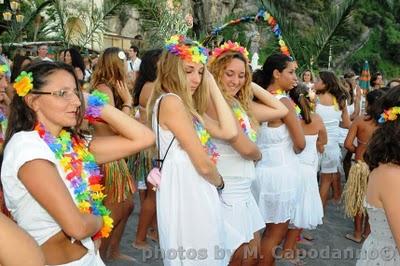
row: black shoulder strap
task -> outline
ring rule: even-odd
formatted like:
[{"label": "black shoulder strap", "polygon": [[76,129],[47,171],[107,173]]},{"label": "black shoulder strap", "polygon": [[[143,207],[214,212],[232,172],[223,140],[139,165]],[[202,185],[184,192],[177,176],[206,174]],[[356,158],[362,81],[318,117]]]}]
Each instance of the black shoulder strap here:
[{"label": "black shoulder strap", "polygon": [[172,139],[169,145],[163,158],[164,159],[160,159],[160,144],[159,129],[160,125],[159,124],[159,116],[161,104],[162,100],[164,96],[162,96],[159,101],[158,105],[157,114],[157,136],[158,140],[157,144],[158,156],[157,160],[158,162],[158,166],[160,169],[161,171],[162,167],[162,164],[165,159],[172,144],[175,139],[175,135]]}]

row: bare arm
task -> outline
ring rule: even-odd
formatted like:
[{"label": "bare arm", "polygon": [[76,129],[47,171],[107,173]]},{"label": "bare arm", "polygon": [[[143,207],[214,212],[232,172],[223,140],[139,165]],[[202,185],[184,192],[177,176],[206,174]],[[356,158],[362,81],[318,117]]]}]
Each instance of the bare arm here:
[{"label": "bare arm", "polygon": [[257,161],[261,159],[261,153],[258,147],[254,142],[249,139],[247,135],[241,130],[239,124],[238,125],[238,129],[239,133],[237,138],[229,144],[244,158],[244,159],[249,160]]},{"label": "bare arm", "polygon": [[95,137],[90,144],[89,148],[96,158],[97,163],[101,164],[107,162],[114,161],[129,156],[153,145],[155,141],[154,133],[147,127],[119,110],[107,104],[102,110],[100,118],[104,120],[118,135],[110,136]]},{"label": "bare arm", "polygon": [[204,75],[205,75],[204,79],[209,83],[211,100],[214,105],[217,115],[218,119],[217,123],[205,115],[203,117],[205,124],[206,128],[212,136],[219,139],[226,140],[230,141],[237,137],[238,132],[236,124],[236,120],[229,105],[227,103],[221,93],[213,77],[209,71],[205,68]]},{"label": "bare arm", "polygon": [[351,124],[351,122],[346,106],[344,109],[343,107],[341,118],[342,118],[341,127],[345,128],[349,128]]},{"label": "bare arm", "polygon": [[37,244],[25,231],[20,228],[12,221],[0,213],[0,226],[1,230],[0,237],[0,265],[7,266],[18,266],[22,265],[29,266],[43,266],[45,261],[42,252]]},{"label": "bare arm", "polygon": [[81,214],[70,195],[66,186],[59,174],[54,164],[46,160],[41,159],[37,159],[25,163],[19,170],[18,175],[19,178],[29,192],[40,204],[55,220],[66,234],[78,240],[93,236],[95,234],[101,229],[103,222],[101,217],[89,214]]},{"label": "bare arm", "polygon": [[291,137],[293,142],[293,146],[295,153],[300,153],[305,147],[305,139],[304,135],[303,130],[298,119],[294,108],[291,102],[288,98],[285,97],[280,100],[286,107],[289,111],[287,115],[283,118],[283,122],[285,123],[288,128]]},{"label": "bare arm", "polygon": [[358,120],[356,119],[351,125],[345,140],[344,142],[344,146],[349,152],[354,153],[355,153],[357,147],[353,144],[354,142],[355,137],[356,139],[358,128]]},{"label": "bare arm", "polygon": [[356,91],[356,95],[354,101],[354,111],[351,115],[350,113],[350,120],[353,121],[356,117],[360,115],[361,105],[360,107],[361,97],[361,92],[360,88],[357,87]]},{"label": "bare arm", "polygon": [[211,161],[208,155],[205,151],[194,129],[190,114],[186,110],[181,100],[175,96],[171,95],[163,96],[160,109],[160,126],[170,130],[176,138],[180,145],[187,153],[193,165],[199,174],[204,177],[207,181],[215,186],[219,186],[222,181],[215,165]]},{"label": "bare arm", "polygon": [[380,185],[381,187],[380,199],[382,203],[391,231],[396,243],[398,251],[400,252],[400,209],[399,211],[400,193],[397,192],[400,190],[400,170],[397,168],[391,167],[391,170],[386,172],[388,173],[384,176],[381,177],[385,179]]},{"label": "bare arm", "polygon": [[254,96],[263,104],[260,104],[255,102],[251,102],[250,109],[256,120],[260,122],[264,122],[282,118],[288,113],[288,110],[283,103],[282,103],[266,90],[254,82],[251,84]]},{"label": "bare arm", "polygon": [[321,118],[318,114],[313,114],[313,117],[319,125],[318,137],[317,142],[317,148],[318,152],[323,153],[324,149],[324,145],[328,144],[327,143],[327,132],[323,122]]}]

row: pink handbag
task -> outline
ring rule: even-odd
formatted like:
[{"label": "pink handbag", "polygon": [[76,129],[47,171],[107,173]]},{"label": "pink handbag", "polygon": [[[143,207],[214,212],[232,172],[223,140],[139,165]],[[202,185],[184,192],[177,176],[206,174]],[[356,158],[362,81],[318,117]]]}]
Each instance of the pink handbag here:
[{"label": "pink handbag", "polygon": [[161,181],[161,173],[159,168],[158,167],[154,167],[149,173],[147,177],[147,181],[154,186],[153,189],[154,190],[158,189],[160,185]]},{"label": "pink handbag", "polygon": [[158,105],[157,116],[157,136],[158,140],[157,142],[158,158],[152,160],[157,163],[153,163],[154,166],[149,173],[147,177],[147,181],[154,186],[153,189],[154,191],[160,188],[161,178],[161,174],[162,164],[165,159],[172,144],[175,139],[175,135],[169,145],[163,158],[164,159],[160,159],[160,148],[159,127],[159,113],[161,102],[163,98],[162,97],[159,101]]}]

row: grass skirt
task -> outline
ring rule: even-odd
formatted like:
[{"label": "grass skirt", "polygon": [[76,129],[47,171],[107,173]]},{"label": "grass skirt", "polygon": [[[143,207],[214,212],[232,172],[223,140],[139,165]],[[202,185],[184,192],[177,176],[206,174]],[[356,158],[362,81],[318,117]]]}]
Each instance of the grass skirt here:
[{"label": "grass skirt", "polygon": [[344,202],[344,207],[346,216],[353,217],[360,213],[364,214],[365,210],[363,205],[366,191],[367,189],[367,185],[369,173],[369,168],[367,164],[363,161],[359,161],[351,166],[349,173],[348,179],[345,186],[343,194]]},{"label": "grass skirt", "polygon": [[124,159],[111,162],[101,165],[102,172],[104,176],[103,181],[105,188],[105,192],[108,198],[114,203],[118,203],[124,201],[136,191],[136,189],[129,171],[127,164]]}]

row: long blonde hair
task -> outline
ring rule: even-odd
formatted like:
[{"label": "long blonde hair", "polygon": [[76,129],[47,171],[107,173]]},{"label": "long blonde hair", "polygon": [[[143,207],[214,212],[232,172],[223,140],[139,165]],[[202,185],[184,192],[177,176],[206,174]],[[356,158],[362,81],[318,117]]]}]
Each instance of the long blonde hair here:
[{"label": "long blonde hair", "polygon": [[[249,117],[251,121],[253,126],[257,126],[258,124],[254,118],[250,111],[250,103],[252,102],[253,96],[251,85],[252,78],[250,69],[246,59],[240,52],[234,51],[227,51],[216,58],[209,63],[209,67],[210,71],[213,75],[223,95],[226,100],[231,106],[236,103],[239,103]],[[236,96],[232,96],[227,93],[225,88],[222,82],[222,78],[225,70],[227,66],[233,59],[237,59],[243,61],[245,66],[245,82],[242,88],[237,92]]]},{"label": "long blonde hair", "polygon": [[147,119],[150,126],[151,126],[151,121],[153,108],[156,101],[162,94],[170,92],[178,95],[181,99],[188,112],[202,121],[201,115],[204,114],[208,105],[209,91],[208,85],[203,76],[199,86],[193,95],[189,92],[186,75],[183,66],[183,61],[177,56],[165,51],[164,50],[158,62],[157,73],[157,78],[154,85],[154,88],[147,106]]},{"label": "long blonde hair", "polygon": [[124,57],[124,52],[119,48],[115,47],[111,47],[104,50],[104,51],[100,56],[97,63],[91,79],[91,83],[92,89],[101,84],[104,84],[110,87],[112,91],[114,99],[115,105],[118,109],[121,109],[123,103],[121,98],[115,88],[118,80],[126,84],[127,80],[127,72],[126,63]]}]

